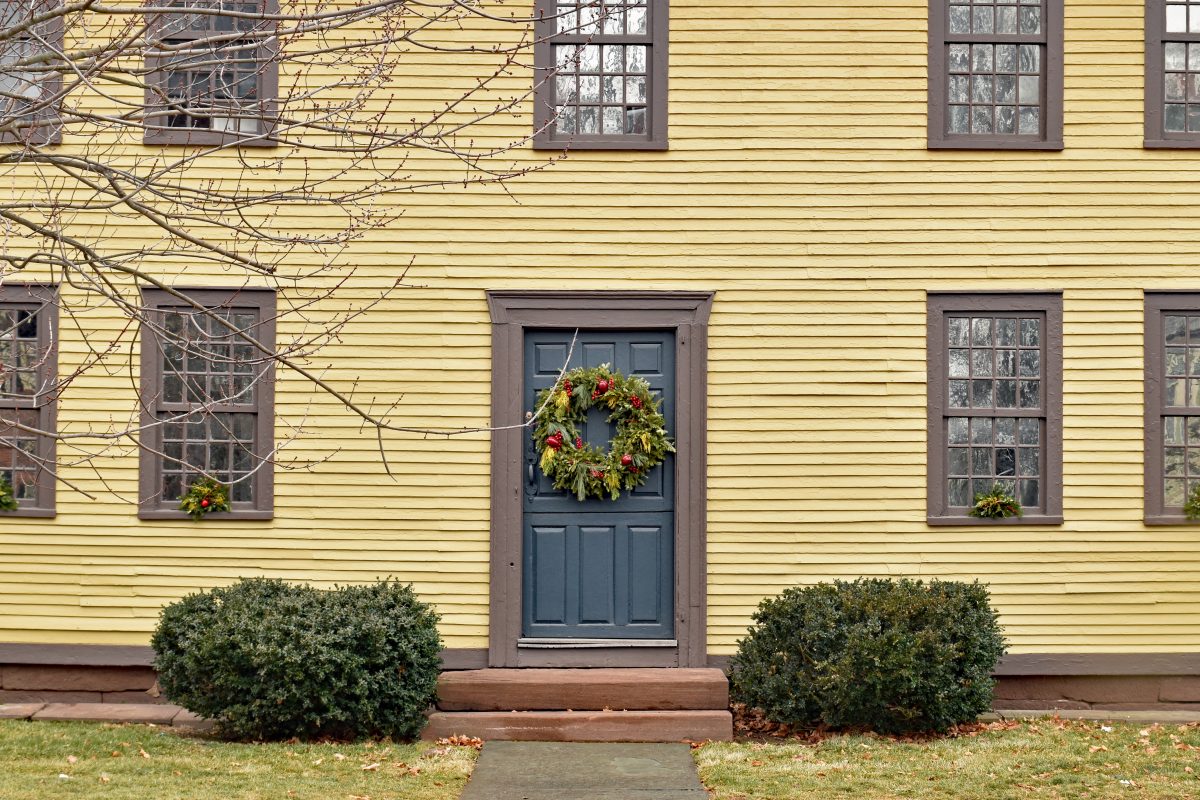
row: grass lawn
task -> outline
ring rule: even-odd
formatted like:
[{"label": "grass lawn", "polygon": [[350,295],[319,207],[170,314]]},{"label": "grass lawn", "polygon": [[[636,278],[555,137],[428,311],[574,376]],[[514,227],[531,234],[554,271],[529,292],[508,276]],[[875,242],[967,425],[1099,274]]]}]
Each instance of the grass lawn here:
[{"label": "grass lawn", "polygon": [[107,798],[114,800],[348,800],[452,800],[459,797],[477,755],[471,747],[443,747],[424,742],[413,745],[373,744],[279,744],[261,745],[231,744],[154,726],[0,721],[0,797],[4,800],[56,800],[60,798]]},{"label": "grass lawn", "polygon": [[974,735],[923,742],[907,742],[861,736],[836,736],[814,745],[799,742],[719,743],[705,745],[695,752],[703,782],[714,791],[714,800],[806,800],[851,797],[861,800],[992,800],[1044,798],[1125,798],[1177,800],[1200,797],[1200,726],[1111,724],[1046,719],[1025,723],[992,725]]}]

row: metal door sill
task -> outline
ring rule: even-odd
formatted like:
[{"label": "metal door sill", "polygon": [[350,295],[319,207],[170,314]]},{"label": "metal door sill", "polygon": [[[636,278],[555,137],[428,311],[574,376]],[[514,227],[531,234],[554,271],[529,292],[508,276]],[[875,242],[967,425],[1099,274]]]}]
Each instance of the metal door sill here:
[{"label": "metal door sill", "polygon": [[675,639],[605,639],[565,638],[520,638],[517,643],[519,648],[540,649],[576,649],[599,648],[676,648],[679,642]]}]

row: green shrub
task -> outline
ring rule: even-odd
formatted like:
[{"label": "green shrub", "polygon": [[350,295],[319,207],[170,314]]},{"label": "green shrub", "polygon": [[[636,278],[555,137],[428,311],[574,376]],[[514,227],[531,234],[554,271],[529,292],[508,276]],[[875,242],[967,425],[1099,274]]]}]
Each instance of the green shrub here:
[{"label": "green shrub", "polygon": [[732,663],[732,699],[763,711],[772,721],[805,727],[869,727],[881,732],[944,731],[953,725],[973,720],[991,707],[994,667],[1006,646],[985,586],[975,583],[901,580],[862,579],[788,590],[761,603]]},{"label": "green shrub", "polygon": [[226,737],[251,740],[378,737],[415,738],[425,721],[424,713],[435,697],[441,645],[435,612],[416,597],[410,586],[386,581],[367,586],[351,586],[329,591],[267,579],[246,579],[231,586],[193,594],[165,608],[152,639],[160,686],[167,699],[217,723],[218,732]]}]

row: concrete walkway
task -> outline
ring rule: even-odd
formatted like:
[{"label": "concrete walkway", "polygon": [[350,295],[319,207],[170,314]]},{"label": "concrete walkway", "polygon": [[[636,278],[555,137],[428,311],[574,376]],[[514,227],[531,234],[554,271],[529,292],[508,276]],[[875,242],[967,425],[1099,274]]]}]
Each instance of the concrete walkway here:
[{"label": "concrete walkway", "polygon": [[688,746],[684,744],[606,744],[492,741],[486,744],[461,800],[705,800],[708,796],[700,781]]}]

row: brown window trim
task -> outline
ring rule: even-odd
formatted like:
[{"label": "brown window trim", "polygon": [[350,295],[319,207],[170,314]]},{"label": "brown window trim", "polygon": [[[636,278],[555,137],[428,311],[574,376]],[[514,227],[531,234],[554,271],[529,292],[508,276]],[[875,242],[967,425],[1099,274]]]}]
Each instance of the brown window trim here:
[{"label": "brown window trim", "polygon": [[[62,143],[62,126],[61,119],[56,123],[49,121],[31,128],[27,133],[0,133],[0,144],[25,144],[38,146],[43,145],[58,144]],[[48,42],[50,46],[61,52],[64,46],[64,23],[62,13],[58,13],[50,19],[35,26],[38,34]],[[57,73],[43,84],[50,97],[57,97],[62,91],[63,83],[61,73]],[[46,0],[43,4],[46,8],[37,13],[45,13],[53,9],[61,10],[62,0]],[[58,108],[58,99],[51,105]]]},{"label": "brown window trim", "polygon": [[945,0],[929,0],[927,149],[1030,150],[1059,151],[1063,149],[1063,104],[1064,100],[1063,69],[1064,40],[1063,35],[1063,0],[1046,0],[1044,21],[1046,54],[1043,87],[1044,136],[979,134],[946,134],[947,82],[946,47],[950,40],[968,43],[987,43],[995,41],[996,36],[979,34],[967,35],[949,34],[947,27],[949,1]]},{"label": "brown window trim", "polygon": [[[1063,522],[1062,509],[1062,359],[1063,337],[1061,292],[927,292],[927,367],[928,371],[927,470],[927,525],[934,526],[1058,525]],[[950,314],[985,312],[1043,312],[1046,322],[1042,379],[1044,390],[1045,438],[1042,444],[1043,472],[1041,477],[1044,512],[999,520],[980,519],[950,511],[947,502],[946,478],[948,473],[947,451],[942,423],[948,412],[947,381],[948,366],[943,355],[945,348],[945,321]]]},{"label": "brown window trim", "polygon": [[564,40],[557,32],[557,5],[555,0],[535,0],[535,22],[534,73],[534,133],[532,144],[533,149],[572,150],[635,150],[652,151],[669,149],[667,120],[668,110],[669,0],[646,0],[649,21],[646,35],[615,35],[573,36],[568,40],[598,44],[645,43],[649,48],[647,67],[647,113],[649,117],[646,134],[619,134],[560,137],[551,133],[556,90],[554,78],[554,45]]},{"label": "brown window trim", "polygon": [[[47,348],[43,363],[43,379],[53,384],[57,376],[58,330],[58,289],[53,285],[5,283],[0,289],[0,308],[36,305],[40,306],[38,317],[38,346]],[[17,511],[0,513],[0,521],[5,517],[28,517],[47,518],[56,516],[56,475],[45,469],[39,471],[36,481],[39,504],[32,506],[20,502]],[[57,419],[57,394],[43,394],[34,397],[33,402],[23,403],[0,398],[0,416],[5,408],[35,408],[39,411],[37,425],[42,430],[55,432]],[[56,440],[52,437],[38,436],[38,458],[45,463],[56,463]]]},{"label": "brown window trim", "polygon": [[[258,79],[262,128],[258,134],[242,134],[192,128],[173,128],[155,124],[155,120],[161,118],[166,109],[161,103],[161,87],[165,85],[167,74],[159,69],[161,58],[147,57],[147,73],[144,97],[146,118],[142,143],[150,145],[215,146],[235,144],[240,147],[267,148],[279,146],[280,142],[274,136],[278,120],[279,66],[278,62],[279,46],[277,37],[271,36],[259,49],[259,59],[263,64]],[[155,38],[167,15],[163,14],[147,15],[147,27]],[[278,0],[263,0],[263,15],[280,14]]]},{"label": "brown window trim", "polygon": [[1162,417],[1167,416],[1197,416],[1194,409],[1187,407],[1172,407],[1168,415],[1164,401],[1165,366],[1164,362],[1163,319],[1169,313],[1200,315],[1200,292],[1190,291],[1148,292],[1144,293],[1145,312],[1144,329],[1144,471],[1144,522],[1149,525],[1200,525],[1200,522],[1188,520],[1182,512],[1182,507],[1168,509],[1165,504],[1163,480],[1164,455],[1162,437]]},{"label": "brown window trim", "polygon": [[1166,41],[1179,42],[1200,42],[1200,34],[1182,32],[1166,33],[1166,0],[1147,0],[1145,4],[1144,87],[1144,147],[1150,149],[1183,149],[1200,148],[1200,132],[1165,132],[1163,118],[1165,66],[1164,57],[1164,45]]},{"label": "brown window trim", "polygon": [[[162,352],[152,332],[143,327],[142,332],[140,367],[141,440],[139,444],[139,519],[189,519],[188,515],[178,509],[174,501],[159,500],[162,483],[162,427],[158,422],[156,400],[162,388]],[[204,308],[252,308],[258,311],[262,325],[258,341],[263,347],[275,350],[276,294],[272,289],[249,287],[230,289],[179,287],[174,290],[188,298],[183,300],[166,290],[145,287],[141,290],[144,307],[148,310],[187,305],[187,299]],[[274,447],[274,369],[272,364],[257,378],[258,398],[256,403],[255,456],[264,459]],[[219,519],[268,520],[273,519],[273,469],[268,464],[254,474],[254,501],[246,503],[231,503],[231,511],[219,514]]]}]

